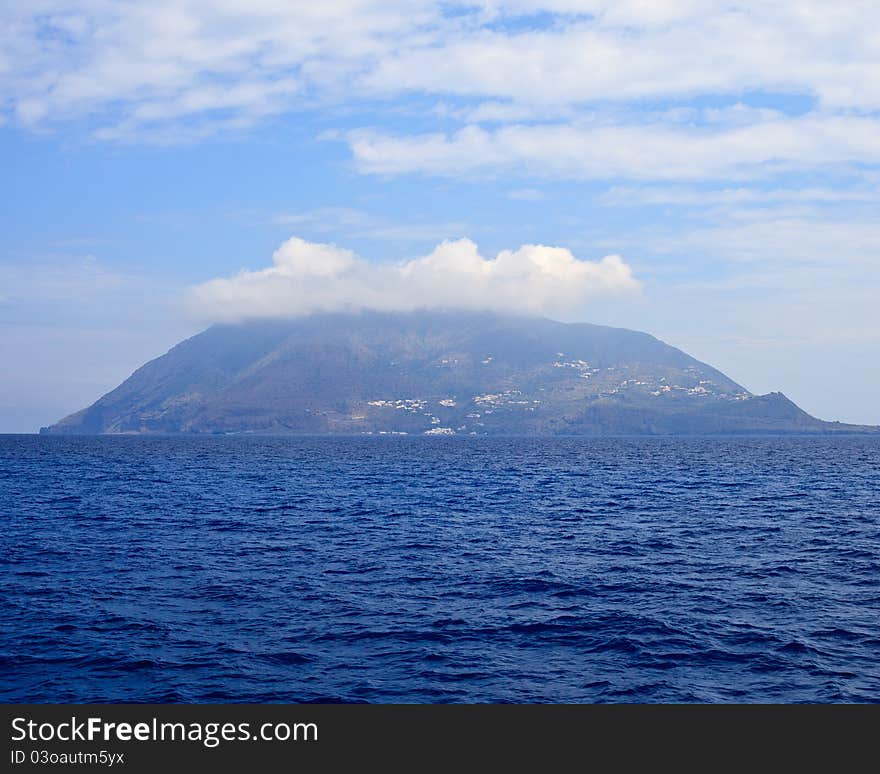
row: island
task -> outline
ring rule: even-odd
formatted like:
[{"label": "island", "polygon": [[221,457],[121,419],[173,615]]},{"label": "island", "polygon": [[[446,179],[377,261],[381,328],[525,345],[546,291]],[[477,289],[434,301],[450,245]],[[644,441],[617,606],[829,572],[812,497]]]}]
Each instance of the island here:
[{"label": "island", "polygon": [[149,362],[92,405],[40,430],[42,434],[246,434],[463,436],[778,434],[876,433],[880,428],[823,421],[812,417],[779,392],[756,395],[712,367],[646,333],[585,323],[564,323],[542,318],[455,311],[320,313],[291,319],[265,319],[215,325]]}]

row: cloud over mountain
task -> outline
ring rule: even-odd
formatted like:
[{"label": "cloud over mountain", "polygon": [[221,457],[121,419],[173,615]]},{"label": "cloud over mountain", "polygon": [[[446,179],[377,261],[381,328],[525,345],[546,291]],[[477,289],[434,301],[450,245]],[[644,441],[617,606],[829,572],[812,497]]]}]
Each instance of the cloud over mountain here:
[{"label": "cloud over mountain", "polygon": [[330,244],[313,243],[293,236],[274,252],[272,266],[257,271],[243,270],[233,277],[213,279],[190,290],[192,309],[200,317],[220,322],[247,318],[293,316],[321,311],[352,311],[362,309],[404,311],[429,308],[454,308],[524,313],[550,313],[576,309],[595,296],[635,292],[640,287],[629,266],[617,255],[607,256],[598,261],[579,260],[566,248],[526,244],[515,250],[503,250],[493,258],[482,257],[475,243],[467,239],[441,242],[429,255],[400,263],[378,264],[366,261],[349,250]]}]

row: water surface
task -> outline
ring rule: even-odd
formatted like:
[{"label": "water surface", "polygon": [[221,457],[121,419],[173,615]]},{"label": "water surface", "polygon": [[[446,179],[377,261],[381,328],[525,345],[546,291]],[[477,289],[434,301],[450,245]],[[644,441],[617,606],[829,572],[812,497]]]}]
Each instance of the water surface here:
[{"label": "water surface", "polygon": [[867,437],[730,439],[494,439],[418,438],[300,439],[245,437],[174,438],[2,436],[0,440],[0,700],[19,702],[284,702],[317,701],[424,702],[814,702],[877,701],[880,694],[880,440]]}]

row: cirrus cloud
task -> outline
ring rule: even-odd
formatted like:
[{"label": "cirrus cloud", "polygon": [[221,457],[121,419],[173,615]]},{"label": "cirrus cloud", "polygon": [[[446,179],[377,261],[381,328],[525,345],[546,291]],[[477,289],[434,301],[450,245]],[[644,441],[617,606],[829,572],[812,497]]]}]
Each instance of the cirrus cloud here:
[{"label": "cirrus cloud", "polygon": [[217,278],[190,289],[191,306],[197,316],[218,322],[258,317],[283,317],[319,312],[370,310],[405,311],[430,308],[488,310],[512,313],[558,313],[576,309],[595,296],[638,292],[640,285],[621,256],[609,255],[598,261],[579,260],[566,248],[526,244],[515,250],[503,250],[493,258],[482,257],[475,243],[467,239],[441,242],[429,255],[396,264],[372,264],[349,250],[331,244],[313,243],[293,236],[274,252],[272,266],[257,271],[243,270],[233,277]]}]

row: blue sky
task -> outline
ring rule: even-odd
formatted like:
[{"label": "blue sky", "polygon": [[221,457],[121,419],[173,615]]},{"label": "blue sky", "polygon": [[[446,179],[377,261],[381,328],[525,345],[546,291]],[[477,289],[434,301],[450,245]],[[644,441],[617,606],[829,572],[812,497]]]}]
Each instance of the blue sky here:
[{"label": "blue sky", "polygon": [[456,3],[343,0],[322,4],[262,0],[34,1],[0,8],[0,429],[27,433],[91,402],[143,363],[215,320],[371,303],[386,309],[434,303],[487,307],[644,329],[719,368],[754,392],[779,390],[824,419],[880,423],[880,217],[880,7],[874,2],[695,2],[567,0]]}]

